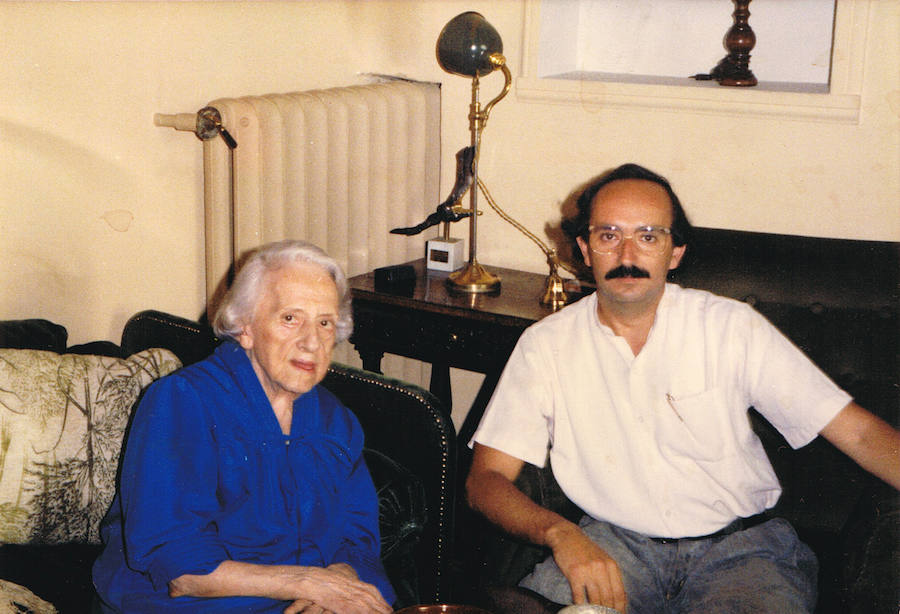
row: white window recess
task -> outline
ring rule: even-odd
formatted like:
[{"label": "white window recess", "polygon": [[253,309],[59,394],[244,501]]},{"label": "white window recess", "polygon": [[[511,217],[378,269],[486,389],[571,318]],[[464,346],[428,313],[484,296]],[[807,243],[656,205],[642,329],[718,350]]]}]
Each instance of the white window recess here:
[{"label": "white window recess", "polygon": [[519,99],[571,104],[637,108],[850,123],[858,123],[870,0],[752,0],[749,23],[757,38],[751,54],[750,67],[760,83],[752,87],[730,87],[690,78],[694,74],[707,73],[728,53],[722,42],[732,23],[733,3],[727,0],[526,0],[522,71],[515,84]]}]

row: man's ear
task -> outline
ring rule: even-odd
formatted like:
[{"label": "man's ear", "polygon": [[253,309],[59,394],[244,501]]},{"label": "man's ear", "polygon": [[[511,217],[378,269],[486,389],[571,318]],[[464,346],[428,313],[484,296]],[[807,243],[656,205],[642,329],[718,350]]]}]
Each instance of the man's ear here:
[{"label": "man's ear", "polygon": [[673,250],[669,265],[669,270],[674,270],[679,266],[682,259],[687,249],[687,245],[683,245],[674,247]]},{"label": "man's ear", "polygon": [[591,252],[588,244],[581,236],[576,237],[576,241],[581,251],[584,263],[588,268],[592,268],[591,259],[590,260]]}]

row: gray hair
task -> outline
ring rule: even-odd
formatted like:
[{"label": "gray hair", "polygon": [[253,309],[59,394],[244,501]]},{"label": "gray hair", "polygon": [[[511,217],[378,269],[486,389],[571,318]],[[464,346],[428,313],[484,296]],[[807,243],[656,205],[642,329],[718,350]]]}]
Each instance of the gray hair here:
[{"label": "gray hair", "polygon": [[267,274],[283,267],[303,263],[311,263],[319,266],[331,276],[337,288],[339,305],[338,320],[336,324],[336,343],[345,340],[350,336],[353,326],[350,294],[346,276],[339,264],[319,247],[305,241],[289,239],[264,245],[249,253],[214,316],[213,329],[218,337],[236,339],[240,336],[243,326],[250,321],[263,291],[262,285]]}]

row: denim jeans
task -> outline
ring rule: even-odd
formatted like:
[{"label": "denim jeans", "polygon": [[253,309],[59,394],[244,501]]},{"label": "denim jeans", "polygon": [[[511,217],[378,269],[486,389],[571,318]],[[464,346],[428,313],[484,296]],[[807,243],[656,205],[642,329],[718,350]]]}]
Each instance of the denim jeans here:
[{"label": "denim jeans", "polygon": [[[580,524],[585,533],[616,561],[622,573],[626,593],[628,614],[780,614],[812,612],[816,601],[817,560],[811,550],[799,540],[793,528],[784,519],[773,519],[753,527],[728,534],[698,539],[673,540],[663,543],[640,534],[585,516]],[[519,583],[557,603],[572,604],[571,588],[551,556]]]}]

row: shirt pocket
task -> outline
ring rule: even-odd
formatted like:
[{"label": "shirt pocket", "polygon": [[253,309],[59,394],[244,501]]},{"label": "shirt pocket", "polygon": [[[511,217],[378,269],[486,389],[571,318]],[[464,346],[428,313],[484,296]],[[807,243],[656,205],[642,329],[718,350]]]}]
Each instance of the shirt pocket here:
[{"label": "shirt pocket", "polygon": [[734,448],[727,443],[735,436],[731,431],[727,395],[724,388],[719,387],[704,391],[698,394],[680,396],[676,395],[666,395],[663,411],[671,415],[671,419],[660,420],[658,430],[658,444],[663,453],[700,461],[712,461],[725,458]]}]

